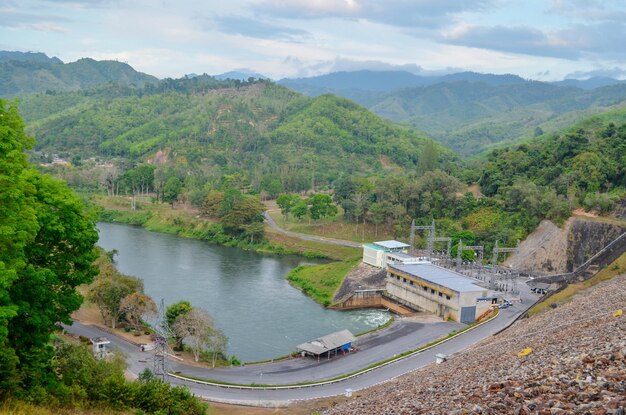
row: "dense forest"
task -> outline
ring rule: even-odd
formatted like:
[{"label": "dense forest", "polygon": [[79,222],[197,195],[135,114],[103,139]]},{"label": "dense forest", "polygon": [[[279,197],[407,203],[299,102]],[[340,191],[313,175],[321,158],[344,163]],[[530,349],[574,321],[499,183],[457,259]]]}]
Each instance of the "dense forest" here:
[{"label": "dense forest", "polygon": [[284,85],[311,96],[331,93],[351,99],[379,115],[393,121],[413,126],[465,156],[479,153],[490,147],[516,143],[525,138],[565,130],[577,120],[621,106],[626,98],[626,85],[617,80],[606,80],[610,85],[597,80],[597,87],[586,89],[584,83],[576,82],[549,83],[525,80],[515,75],[499,75],[465,72],[437,77],[421,77],[405,72],[383,72],[357,71],[330,74],[317,77],[279,81]]},{"label": "dense forest", "polygon": [[[493,150],[483,159],[463,160],[422,134],[386,122],[350,101],[330,95],[308,98],[266,80],[218,80],[206,75],[189,79],[167,80],[141,88],[108,85],[75,92],[27,95],[20,100],[21,110],[38,142],[31,159],[45,164],[74,187],[89,192],[106,190],[109,195],[123,194],[136,195],[154,194],[157,201],[195,205],[217,224],[210,229],[211,238],[222,243],[233,238],[249,243],[262,241],[261,208],[250,197],[265,199],[288,194],[289,200],[283,208],[285,215],[316,220],[341,213],[346,222],[372,224],[399,238],[406,238],[412,218],[423,224],[437,219],[439,233],[490,247],[497,241],[511,245],[533,230],[544,217],[560,224],[576,206],[608,213],[624,195],[624,159],[618,149],[623,137],[624,110],[615,110],[580,123],[564,134],[542,134],[513,147]],[[319,215],[319,191],[330,194],[339,211]],[[525,91],[528,101],[545,99],[546,90],[539,86]],[[472,84],[464,94],[472,96]],[[479,92],[489,97],[489,90]]]}]

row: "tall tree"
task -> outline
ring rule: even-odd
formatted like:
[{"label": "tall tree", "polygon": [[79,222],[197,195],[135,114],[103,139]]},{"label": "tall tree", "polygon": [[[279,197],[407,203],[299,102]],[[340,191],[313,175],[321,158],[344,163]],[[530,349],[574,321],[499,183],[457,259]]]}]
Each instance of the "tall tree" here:
[{"label": "tall tree", "polygon": [[206,310],[194,307],[191,311],[177,318],[172,328],[176,335],[181,337],[190,348],[194,356],[194,360],[198,362],[202,352],[208,348],[214,330],[213,325],[213,319]]},{"label": "tall tree", "polygon": [[[49,340],[57,322],[71,323],[70,314],[80,306],[82,299],[75,286],[90,282],[97,270],[91,265],[97,256],[94,247],[97,237],[94,220],[85,215],[84,205],[65,185],[28,167],[23,152],[32,145],[32,140],[26,136],[15,105],[0,100],[0,201],[2,205],[0,212],[0,327],[0,383],[6,384],[18,380],[24,389],[55,381],[50,364],[52,355]],[[19,369],[21,379],[15,379],[15,364]]]}]

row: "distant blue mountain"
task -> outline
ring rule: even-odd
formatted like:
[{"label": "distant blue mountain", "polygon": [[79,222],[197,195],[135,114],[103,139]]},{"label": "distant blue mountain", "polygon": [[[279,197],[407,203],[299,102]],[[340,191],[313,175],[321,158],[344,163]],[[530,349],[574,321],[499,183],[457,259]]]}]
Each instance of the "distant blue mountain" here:
[{"label": "distant blue mountain", "polygon": [[618,80],[613,78],[607,77],[593,77],[585,80],[571,79],[565,79],[561,81],[552,82],[553,85],[562,86],[570,86],[588,90],[599,88],[612,85],[622,84],[626,83],[626,81],[622,80]]},{"label": "distant blue mountain", "polygon": [[255,72],[249,71],[231,71],[220,74],[212,76],[219,80],[233,79],[234,80],[246,81],[250,78],[261,79],[270,79],[266,76]]},{"label": "distant blue mountain", "polygon": [[302,88],[316,89],[329,92],[336,89],[346,90],[353,89],[368,91],[389,91],[401,88],[424,86],[432,83],[432,78],[420,76],[404,71],[381,71],[359,70],[361,71],[343,72],[335,72],[324,75],[305,78],[298,78],[292,79],[286,78],[277,82],[280,84],[298,90]]},{"label": "distant blue mountain", "polygon": [[484,74],[467,71],[442,76],[438,78],[437,83],[442,82],[456,82],[460,81],[477,82],[485,83],[493,86],[508,85],[517,85],[526,83],[529,81],[513,74]]},{"label": "distant blue mountain", "polygon": [[18,61],[25,62],[48,63],[55,63],[60,64],[64,63],[58,58],[56,57],[49,58],[46,54],[39,52],[30,52],[8,51],[0,51],[0,61]]}]

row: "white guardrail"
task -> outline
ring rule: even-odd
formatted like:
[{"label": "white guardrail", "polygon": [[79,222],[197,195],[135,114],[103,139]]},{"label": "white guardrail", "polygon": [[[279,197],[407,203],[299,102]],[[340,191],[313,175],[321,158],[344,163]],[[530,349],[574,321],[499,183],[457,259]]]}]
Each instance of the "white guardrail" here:
[{"label": "white guardrail", "polygon": [[[426,351],[439,345],[449,341],[457,337],[473,330],[485,324],[490,322],[500,314],[498,312],[496,315],[470,328],[438,342],[434,344],[381,364],[341,378],[312,383],[297,385],[254,386],[227,384],[195,379],[171,373],[167,375],[177,379],[193,383],[224,388],[248,390],[270,390],[297,389],[322,386],[342,382],[349,379],[354,378],[378,369],[398,362]],[[499,331],[500,332],[511,325],[515,320]]]}]

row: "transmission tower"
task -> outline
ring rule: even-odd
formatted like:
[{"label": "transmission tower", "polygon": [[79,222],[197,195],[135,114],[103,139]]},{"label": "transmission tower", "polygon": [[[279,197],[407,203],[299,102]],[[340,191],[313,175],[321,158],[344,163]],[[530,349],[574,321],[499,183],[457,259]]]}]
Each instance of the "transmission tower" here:
[{"label": "transmission tower", "polygon": [[459,241],[457,252],[457,267],[460,267],[462,258],[462,252],[465,251],[473,251],[478,254],[478,262],[482,267],[482,263],[484,251],[484,247],[482,246],[463,246],[462,241],[460,238]]},{"label": "transmission tower", "polygon": [[496,241],[495,246],[493,250],[493,254],[492,259],[491,261],[493,265],[497,265],[499,253],[519,253],[519,246],[520,242],[518,239],[516,247],[506,247],[500,248],[499,245],[499,241]]},{"label": "transmission tower", "polygon": [[172,335],[165,314],[165,309],[164,300],[161,299],[154,327],[155,333],[155,346],[154,350],[153,371],[154,376],[157,377],[166,382],[169,370],[167,356],[169,348],[168,340]]},{"label": "transmission tower", "polygon": [[410,237],[411,253],[415,253],[415,230],[423,230],[428,231],[427,240],[427,251],[428,259],[431,260],[433,255],[433,251],[435,242],[447,242],[447,249],[446,256],[449,260],[451,249],[451,243],[452,239],[449,237],[435,237],[435,222],[434,218],[431,225],[415,226],[415,219],[413,219],[411,225],[410,233]]}]

